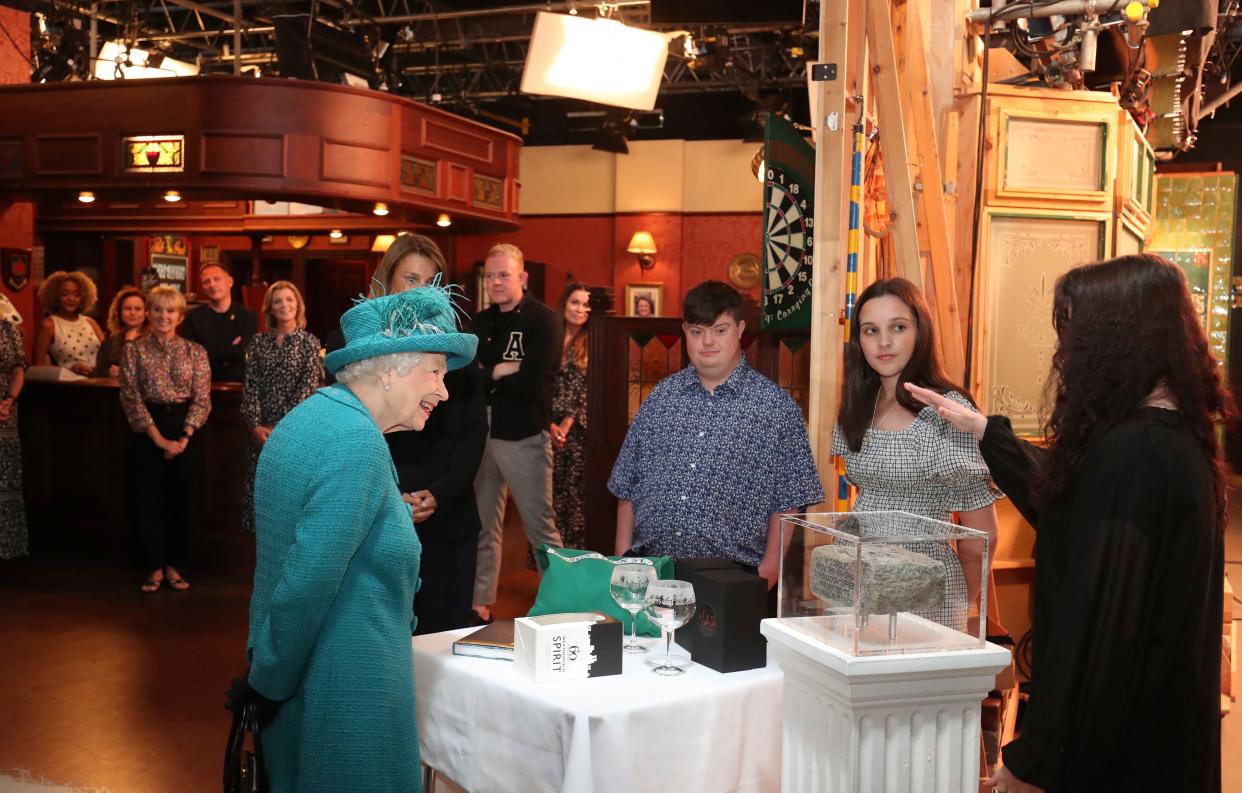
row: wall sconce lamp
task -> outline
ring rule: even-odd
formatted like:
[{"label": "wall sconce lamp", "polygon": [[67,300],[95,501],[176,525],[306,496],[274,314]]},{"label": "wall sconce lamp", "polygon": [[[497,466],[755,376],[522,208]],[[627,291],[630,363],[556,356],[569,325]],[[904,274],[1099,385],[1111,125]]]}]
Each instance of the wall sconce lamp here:
[{"label": "wall sconce lamp", "polygon": [[632,237],[626,250],[630,253],[635,254],[641,269],[647,270],[653,267],[657,250],[655,242],[650,232],[646,231],[636,231]]},{"label": "wall sconce lamp", "polygon": [[385,202],[376,202],[372,211],[376,216],[385,216],[389,214],[389,208]]},{"label": "wall sconce lamp", "polygon": [[85,204],[93,203],[96,199],[94,193],[89,191],[83,191],[78,194],[78,201]]},{"label": "wall sconce lamp", "polygon": [[446,228],[452,226],[452,220],[450,215],[446,213],[440,213],[436,221],[436,225],[442,228]]}]

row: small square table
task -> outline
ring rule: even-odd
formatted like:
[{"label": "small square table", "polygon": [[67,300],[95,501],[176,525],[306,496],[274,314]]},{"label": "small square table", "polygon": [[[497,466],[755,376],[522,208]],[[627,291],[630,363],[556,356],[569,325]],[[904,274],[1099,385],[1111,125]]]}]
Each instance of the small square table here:
[{"label": "small square table", "polygon": [[[664,653],[663,640],[650,640],[652,648],[647,654],[625,654],[622,675],[538,685],[517,672],[512,662],[452,655],[452,642],[472,629],[461,630],[413,637],[413,662],[422,762],[474,793],[637,793],[641,791],[691,793],[775,793],[780,790],[783,676],[771,660],[765,668],[725,674],[691,663],[684,674],[667,678],[652,672],[645,659]],[[687,654],[674,644],[674,653]]]}]

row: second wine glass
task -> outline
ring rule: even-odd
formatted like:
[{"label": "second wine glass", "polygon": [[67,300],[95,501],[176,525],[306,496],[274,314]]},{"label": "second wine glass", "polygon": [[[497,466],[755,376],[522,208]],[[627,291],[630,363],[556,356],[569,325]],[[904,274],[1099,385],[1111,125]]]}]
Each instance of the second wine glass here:
[{"label": "second wine glass", "polygon": [[623,651],[631,653],[645,652],[647,648],[638,642],[636,634],[637,615],[646,605],[649,586],[658,580],[654,565],[641,563],[622,563],[616,565],[611,573],[610,592],[614,601],[631,614],[631,631],[629,641],[622,645]]},{"label": "second wine glass", "polygon": [[666,640],[666,655],[663,662],[653,667],[655,673],[663,675],[679,675],[685,670],[672,662],[671,645],[675,630],[688,622],[695,615],[696,601],[693,585],[689,582],[676,580],[658,580],[650,585],[647,590],[646,611],[648,617],[664,629]]}]

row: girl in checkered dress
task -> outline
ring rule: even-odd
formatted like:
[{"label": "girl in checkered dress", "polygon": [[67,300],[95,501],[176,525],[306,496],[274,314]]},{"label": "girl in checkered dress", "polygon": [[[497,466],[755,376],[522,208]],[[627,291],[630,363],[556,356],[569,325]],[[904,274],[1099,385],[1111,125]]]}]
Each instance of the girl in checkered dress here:
[{"label": "girl in checkered dress", "polygon": [[[998,525],[993,502],[1003,495],[993,484],[974,437],[951,426],[935,410],[915,401],[901,384],[907,382],[930,388],[961,404],[975,407],[966,390],[949,380],[938,357],[931,315],[924,297],[910,281],[898,278],[875,282],[860,295],[853,315],[845,357],[845,379],[832,451],[844,458],[847,477],[859,490],[854,511],[899,510],[951,523],[955,513],[961,525],[986,532],[994,549]],[[979,576],[964,576],[963,569],[978,571],[983,543],[960,542],[955,553],[941,543],[929,543],[916,549],[946,564],[946,591],[942,608],[922,616],[965,631],[969,605],[979,601]],[[989,634],[1003,634],[993,606]]]}]

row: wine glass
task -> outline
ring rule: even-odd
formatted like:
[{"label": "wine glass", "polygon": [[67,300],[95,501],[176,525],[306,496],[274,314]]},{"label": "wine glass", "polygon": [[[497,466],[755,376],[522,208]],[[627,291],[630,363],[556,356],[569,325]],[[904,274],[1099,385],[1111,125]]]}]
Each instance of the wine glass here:
[{"label": "wine glass", "polygon": [[638,612],[642,610],[646,604],[646,597],[649,586],[657,581],[657,575],[653,565],[640,563],[623,563],[615,566],[611,574],[610,585],[611,596],[618,605],[631,614],[631,631],[629,641],[622,645],[623,652],[636,653],[645,652],[646,648],[638,642],[636,635],[636,621]]},{"label": "wine glass", "polygon": [[683,673],[684,669],[673,664],[671,657],[671,644],[675,630],[688,622],[694,615],[696,608],[695,594],[692,583],[676,580],[658,580],[648,586],[646,600],[646,612],[649,618],[664,629],[666,638],[666,656],[663,662],[653,667],[655,673],[663,675],[677,675]]}]

